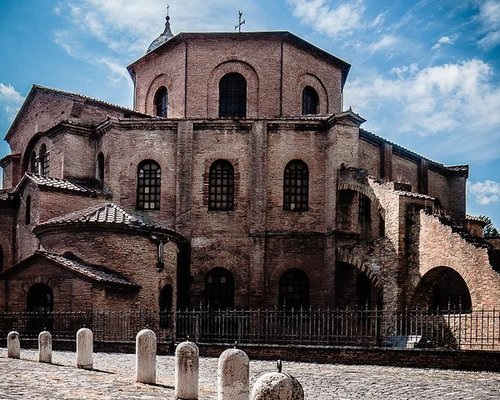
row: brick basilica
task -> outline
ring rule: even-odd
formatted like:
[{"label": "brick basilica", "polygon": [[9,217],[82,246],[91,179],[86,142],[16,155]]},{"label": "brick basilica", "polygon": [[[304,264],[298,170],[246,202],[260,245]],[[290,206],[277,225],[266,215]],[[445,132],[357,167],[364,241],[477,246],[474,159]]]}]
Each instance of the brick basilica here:
[{"label": "brick basilica", "polygon": [[500,303],[499,242],[481,238],[482,222],[465,214],[468,165],[447,166],[428,159],[360,128],[365,120],[351,110],[343,110],[342,96],[350,65],[289,32],[187,33],[172,35],[168,18],[164,31],[151,45],[145,54],[127,67],[134,84],[134,110],[77,94],[34,85],[5,137],[12,152],[1,160],[4,187],[0,193],[0,311],[73,310],[169,309],[201,305],[214,308],[403,307],[479,309]]}]

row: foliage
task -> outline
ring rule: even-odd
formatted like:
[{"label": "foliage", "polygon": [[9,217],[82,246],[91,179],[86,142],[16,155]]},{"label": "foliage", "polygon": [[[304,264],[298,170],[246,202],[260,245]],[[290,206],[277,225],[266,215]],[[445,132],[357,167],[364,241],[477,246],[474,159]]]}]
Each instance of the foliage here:
[{"label": "foliage", "polygon": [[480,219],[486,223],[486,224],[483,230],[483,236],[486,238],[500,238],[500,232],[494,227],[492,222],[490,218],[486,216],[482,215],[478,217]]}]

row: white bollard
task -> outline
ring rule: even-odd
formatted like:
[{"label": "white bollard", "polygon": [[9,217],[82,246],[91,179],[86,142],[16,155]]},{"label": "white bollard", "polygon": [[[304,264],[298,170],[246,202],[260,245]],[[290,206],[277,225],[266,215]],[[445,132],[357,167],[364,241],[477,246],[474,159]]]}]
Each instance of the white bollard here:
[{"label": "white bollard", "polygon": [[278,372],[266,373],[258,378],[252,390],[250,400],[267,400],[271,399],[276,400],[304,400],[304,394],[302,386],[297,379],[290,375],[281,372],[281,361],[278,361]]},{"label": "white bollard", "polygon": [[18,332],[16,331],[12,331],[8,334],[7,338],[8,356],[10,358],[20,359],[20,337]]},{"label": "white bollard", "polygon": [[235,349],[229,349],[224,351],[219,358],[218,365],[218,400],[249,400],[249,359],[247,355],[243,350]]},{"label": "white bollard", "polygon": [[76,337],[76,349],[77,355],[76,363],[78,368],[87,369],[93,369],[93,335],[91,330],[87,328],[82,328],[77,331]]},{"label": "white bollard", "polygon": [[151,384],[156,384],[156,364],[157,342],[156,334],[151,330],[147,329],[143,329],[136,335],[136,382]]},{"label": "white bollard", "polygon": [[49,331],[43,331],[39,334],[38,339],[39,357],[39,362],[52,363],[52,337]]},{"label": "white bollard", "polygon": [[175,353],[175,399],[184,400],[198,400],[198,386],[199,364],[199,350],[196,344],[189,341],[178,344]]}]

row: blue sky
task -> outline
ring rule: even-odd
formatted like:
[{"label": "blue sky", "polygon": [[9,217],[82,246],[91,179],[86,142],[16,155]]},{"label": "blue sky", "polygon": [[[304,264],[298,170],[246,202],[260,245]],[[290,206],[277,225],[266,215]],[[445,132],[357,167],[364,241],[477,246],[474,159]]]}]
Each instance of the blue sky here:
[{"label": "blue sky", "polygon": [[[169,0],[173,32],[206,31],[233,31],[239,9],[244,13],[244,31],[288,30],[352,64],[344,95],[344,108],[350,107],[367,119],[364,128],[445,165],[469,164],[468,213],[474,215],[487,214],[500,226],[500,0],[423,0],[419,1],[319,0],[239,0]],[[163,29],[166,2],[155,0],[0,0],[0,135],[6,133],[24,98],[34,83],[87,95],[128,107],[132,106],[132,84],[124,67],[141,56],[149,44]],[[0,158],[10,152],[7,143],[1,142]]]}]

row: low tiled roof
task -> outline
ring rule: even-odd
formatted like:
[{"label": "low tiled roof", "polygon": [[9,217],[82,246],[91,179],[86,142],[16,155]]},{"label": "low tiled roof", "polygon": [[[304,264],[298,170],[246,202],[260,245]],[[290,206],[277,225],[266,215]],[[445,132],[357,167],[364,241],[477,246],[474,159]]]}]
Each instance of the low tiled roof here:
[{"label": "low tiled roof", "polygon": [[133,288],[138,288],[139,286],[121,275],[115,272],[107,270],[102,267],[85,263],[81,260],[69,258],[58,254],[42,251],[38,251],[35,253],[40,255],[44,258],[54,262],[66,269],[88,278],[97,282],[122,286]]},{"label": "low tiled roof", "polygon": [[476,216],[466,215],[466,220],[478,222],[484,223],[486,226],[486,221],[485,221],[479,217]]},{"label": "low tiled roof", "polygon": [[[78,183],[63,179],[39,175],[30,173],[26,173],[25,178],[29,180],[38,186],[47,188],[81,193],[82,194],[94,195],[99,194],[104,195],[104,193],[94,189],[90,188]],[[23,179],[18,185],[17,190],[25,179]]]}]

